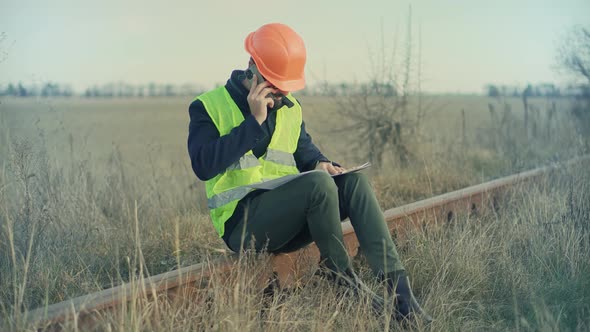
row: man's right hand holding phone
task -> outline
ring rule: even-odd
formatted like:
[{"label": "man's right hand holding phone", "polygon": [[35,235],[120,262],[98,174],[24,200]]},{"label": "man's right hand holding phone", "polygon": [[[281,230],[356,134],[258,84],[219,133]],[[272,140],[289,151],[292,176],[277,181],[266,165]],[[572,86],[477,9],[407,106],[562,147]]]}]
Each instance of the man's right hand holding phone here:
[{"label": "man's right hand holding phone", "polygon": [[279,90],[271,87],[271,84],[267,81],[257,84],[258,77],[255,74],[252,79],[249,93],[247,97],[247,100],[252,114],[256,119],[259,124],[261,124],[266,120],[267,114],[267,107],[272,108],[274,105],[274,101],[271,97],[270,93],[275,93]]}]

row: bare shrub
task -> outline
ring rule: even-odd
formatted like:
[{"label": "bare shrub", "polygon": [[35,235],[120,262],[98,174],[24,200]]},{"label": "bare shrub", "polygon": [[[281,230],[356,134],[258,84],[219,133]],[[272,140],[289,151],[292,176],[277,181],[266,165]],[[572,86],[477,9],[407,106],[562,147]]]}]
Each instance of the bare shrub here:
[{"label": "bare shrub", "polygon": [[[383,30],[379,52],[370,52],[371,67],[368,83],[363,84],[355,83],[342,89],[342,95],[334,98],[340,113],[344,116],[346,125],[335,131],[347,138],[352,146],[364,154],[363,158],[367,159],[378,167],[382,167],[386,157],[393,155],[394,163],[404,167],[408,165],[413,158],[411,145],[416,142],[417,137],[420,133],[420,126],[426,112],[427,107],[423,106],[419,82],[421,65],[419,61],[415,63],[415,46],[413,42],[411,7],[408,14],[407,33],[404,43],[401,65],[398,66],[398,54],[397,35],[394,39],[391,54],[387,56]],[[413,106],[410,98],[414,95],[416,84],[415,80],[416,70],[418,70],[417,110],[410,110]],[[328,86],[324,90],[330,90]]]}]

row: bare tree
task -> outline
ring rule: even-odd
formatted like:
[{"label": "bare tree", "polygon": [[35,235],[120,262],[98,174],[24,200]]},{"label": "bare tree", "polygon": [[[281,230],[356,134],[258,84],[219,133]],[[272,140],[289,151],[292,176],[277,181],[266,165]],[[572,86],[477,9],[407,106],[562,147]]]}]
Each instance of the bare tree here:
[{"label": "bare tree", "polygon": [[8,51],[5,49],[4,44],[6,40],[7,36],[7,35],[5,32],[1,32],[0,35],[0,63],[4,62],[6,59],[8,55]]},{"label": "bare tree", "polygon": [[558,62],[561,68],[570,74],[577,78],[584,80],[586,84],[590,84],[590,28],[580,26],[576,26],[567,34],[559,48],[558,53]]},{"label": "bare tree", "polygon": [[560,68],[582,82],[579,86],[580,90],[580,94],[572,106],[572,114],[575,120],[574,122],[578,132],[583,141],[585,152],[590,151],[590,28],[581,26],[577,26],[568,32],[558,50],[558,64]]}]

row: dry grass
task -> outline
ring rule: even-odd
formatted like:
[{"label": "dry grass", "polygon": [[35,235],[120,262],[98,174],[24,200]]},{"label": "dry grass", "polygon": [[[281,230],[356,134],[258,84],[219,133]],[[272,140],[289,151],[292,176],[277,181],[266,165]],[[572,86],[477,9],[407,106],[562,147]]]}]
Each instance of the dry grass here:
[{"label": "dry grass", "polygon": [[[40,101],[7,100],[0,104],[0,279],[0,309],[6,329],[21,330],[26,310],[136,279],[225,254],[225,246],[216,237],[204,209],[202,184],[196,184],[186,156],[187,101],[162,99],[154,101]],[[590,178],[587,169],[572,169],[533,187],[517,191],[501,215],[460,221],[461,227],[414,233],[398,245],[415,285],[417,295],[437,319],[432,329],[439,330],[524,329],[528,330],[589,329],[590,278],[588,209]],[[442,106],[423,125],[425,135],[416,138],[411,145],[414,158],[410,166],[402,169],[392,159],[379,172],[370,173],[382,207],[389,208],[530,167],[559,153],[563,159],[576,153],[580,145],[564,112],[553,119],[551,141],[541,136],[532,140],[513,129],[511,136],[497,135],[508,128],[490,119],[485,98],[435,99]],[[312,276],[299,289],[267,298],[250,280],[264,268],[265,256],[244,257],[229,283],[213,282],[200,301],[140,303],[140,299],[102,321],[101,330],[202,330],[381,330],[389,326],[400,328],[385,317],[372,317],[366,305],[338,298],[329,283]],[[329,107],[328,101],[310,97],[302,100],[310,132],[325,153],[348,166],[360,162],[354,152],[346,151],[346,141],[338,139],[331,131],[337,111]],[[468,143],[462,144],[460,109],[467,109]],[[519,126],[517,101],[507,101],[513,104],[510,124]],[[366,281],[373,282],[364,264],[358,264]],[[539,126],[547,126],[539,116]],[[537,100],[540,109],[545,100]]]}]

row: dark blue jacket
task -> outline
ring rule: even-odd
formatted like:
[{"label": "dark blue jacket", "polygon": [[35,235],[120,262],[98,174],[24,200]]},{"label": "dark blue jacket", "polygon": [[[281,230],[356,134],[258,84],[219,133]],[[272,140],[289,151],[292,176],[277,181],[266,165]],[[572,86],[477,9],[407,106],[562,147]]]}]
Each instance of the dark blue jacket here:
[{"label": "dark blue jacket", "polygon": [[[261,126],[251,114],[247,100],[248,91],[241,83],[244,77],[244,72],[236,69],[232,73],[225,86],[231,97],[237,105],[244,116],[245,120],[228,134],[222,137],[204,107],[201,101],[197,100],[193,101],[189,108],[190,119],[188,141],[188,149],[193,170],[198,178],[204,181],[208,180],[223,172],[251,149],[256,157],[261,157],[266,151],[275,128],[276,122],[276,111],[270,109],[266,120]],[[310,135],[306,132],[304,123],[302,123],[300,135],[294,157],[297,167],[301,172],[314,169],[319,161],[329,161],[313,143]],[[235,226],[243,216],[243,210],[236,209],[233,216],[225,223],[225,232],[223,237],[226,241]],[[247,197],[259,194],[262,191],[253,191]]]}]

